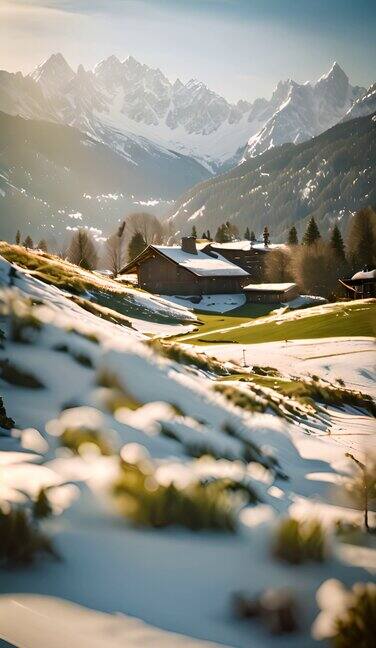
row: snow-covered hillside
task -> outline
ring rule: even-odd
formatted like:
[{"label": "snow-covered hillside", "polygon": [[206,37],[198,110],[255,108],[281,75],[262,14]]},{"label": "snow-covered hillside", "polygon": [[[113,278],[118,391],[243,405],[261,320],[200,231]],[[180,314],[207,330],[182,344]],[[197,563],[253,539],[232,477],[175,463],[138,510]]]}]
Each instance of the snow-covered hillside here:
[{"label": "snow-covered hillside", "polygon": [[[370,537],[360,529],[361,513],[345,495],[344,483],[351,478],[352,462],[345,454],[349,449],[358,458],[364,457],[360,441],[374,441],[374,419],[365,407],[335,406],[278,394],[274,388],[237,380],[240,368],[228,362],[221,365],[222,377],[215,370],[220,365],[181,361],[183,356],[166,357],[141,331],[103,320],[73,303],[67,292],[48,286],[18,267],[16,277],[5,260],[0,259],[0,329],[4,332],[0,352],[0,389],[6,411],[0,411],[0,499],[3,523],[10,506],[28,510],[44,488],[53,515],[37,523],[50,537],[61,561],[42,556],[33,564],[5,570],[2,562],[5,543],[0,543],[0,639],[20,648],[61,648],[68,643],[73,648],[114,648],[118,646],[204,646],[204,640],[237,648],[314,648],[324,633],[324,621],[314,622],[325,602],[321,586],[331,587],[333,577],[348,586],[373,580],[376,552]],[[168,492],[168,514],[174,515],[176,499],[193,488],[202,493],[217,483],[224,488],[202,514],[201,525],[215,512],[212,527],[194,532],[189,526],[192,504],[182,526],[134,523],[136,499],[119,499],[119,479],[127,474],[145,481],[143,505],[147,507],[158,493]],[[322,560],[292,565],[277,559],[272,546],[280,523],[288,514],[300,522],[320,520],[325,540]],[[233,595],[241,590],[250,598],[266,591],[261,617],[240,619],[234,614]],[[286,583],[289,589],[295,631],[283,635],[276,602],[286,602]],[[300,371],[313,347],[300,345],[293,368],[290,357],[286,371]],[[337,522],[358,524],[357,531],[343,542],[337,529]],[[93,442],[77,443],[81,435],[103,440],[103,455]],[[356,339],[353,360],[360,368],[365,364]],[[349,341],[333,350],[345,357],[351,349]],[[344,613],[337,599],[333,617]],[[315,385],[328,390],[328,383],[316,379]],[[276,375],[275,381],[289,382],[289,376]],[[242,367],[243,376],[261,377]],[[224,520],[230,520],[234,528],[220,528]],[[265,347],[263,359],[273,362]],[[140,298],[148,302],[148,295],[140,292]],[[194,638],[190,641],[169,632]],[[252,402],[255,409],[243,405]]]},{"label": "snow-covered hillside", "polygon": [[376,112],[376,82],[367,89],[367,90],[351,107],[348,111],[343,119],[346,120],[355,118],[370,114]]},{"label": "snow-covered hillside", "polygon": [[79,128],[121,152],[126,149],[125,142],[136,138],[154,147],[160,146],[194,158],[212,171],[239,161],[249,140],[245,155],[253,156],[281,143],[304,141],[328,128],[341,119],[364,92],[364,88],[351,86],[347,77],[337,63],[314,84],[301,84],[288,80],[278,84],[270,100],[257,99],[252,103],[242,99],[233,105],[195,78],[183,83],[177,78],[173,83],[158,69],[151,68],[137,61],[131,56],[122,61],[113,55],[97,64],[93,70],[85,70],[81,64],[75,72],[59,52],[53,55],[36,68],[29,77],[2,72],[0,78],[0,110],[27,117],[53,119]]}]

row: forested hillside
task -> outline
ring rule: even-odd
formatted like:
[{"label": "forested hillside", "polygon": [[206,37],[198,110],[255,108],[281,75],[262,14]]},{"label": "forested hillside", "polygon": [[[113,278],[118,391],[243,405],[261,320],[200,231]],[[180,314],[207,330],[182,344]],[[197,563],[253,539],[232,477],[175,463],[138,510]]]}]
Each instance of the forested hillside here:
[{"label": "forested hillside", "polygon": [[376,204],[376,115],[360,118],[339,124],[319,136],[299,145],[288,144],[273,149],[234,168],[230,172],[196,185],[182,196],[170,213],[170,218],[175,232],[189,233],[194,224],[199,235],[209,228],[213,233],[221,223],[228,220],[237,225],[241,235],[247,226],[259,235],[267,223],[273,240],[284,240],[290,226],[295,223],[299,236],[305,228],[308,220],[313,215],[323,232],[337,222],[342,230],[346,229],[350,215],[363,206]]}]

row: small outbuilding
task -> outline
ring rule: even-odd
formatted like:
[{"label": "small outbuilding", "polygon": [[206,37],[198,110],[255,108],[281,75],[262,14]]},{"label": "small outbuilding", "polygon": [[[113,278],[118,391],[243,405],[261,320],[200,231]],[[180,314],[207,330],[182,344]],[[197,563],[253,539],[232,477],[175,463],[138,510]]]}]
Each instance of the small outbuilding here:
[{"label": "small outbuilding", "polygon": [[349,279],[339,280],[345,290],[347,298],[352,299],[363,299],[376,297],[376,269],[368,271],[360,271],[356,273]]},{"label": "small outbuilding", "polygon": [[179,295],[227,294],[242,292],[244,284],[250,280],[248,272],[227,260],[221,255],[213,251],[209,254],[202,251],[203,246],[197,245],[195,237],[183,237],[181,246],[150,245],[121,271],[121,274],[129,274],[136,273],[139,287],[156,294]]},{"label": "small outbuilding", "polygon": [[298,286],[294,283],[261,283],[259,284],[249,284],[244,286],[244,294],[245,292],[247,302],[252,303],[261,303],[265,304],[274,303],[285,303],[294,299],[299,296]]}]

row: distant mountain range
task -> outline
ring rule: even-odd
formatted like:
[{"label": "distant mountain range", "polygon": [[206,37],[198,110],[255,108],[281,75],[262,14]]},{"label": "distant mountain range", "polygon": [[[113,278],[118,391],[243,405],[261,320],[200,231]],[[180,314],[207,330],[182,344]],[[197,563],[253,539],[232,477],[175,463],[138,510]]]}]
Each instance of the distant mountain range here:
[{"label": "distant mountain range", "polygon": [[[196,184],[254,158],[282,144],[304,142],[342,121],[369,114],[375,110],[376,98],[375,85],[368,89],[350,85],[348,77],[336,62],[316,83],[298,84],[290,79],[279,83],[270,100],[257,99],[252,103],[242,99],[233,105],[198,80],[171,82],[161,71],[142,64],[130,56],[123,61],[112,55],[88,71],[81,65],[74,72],[61,53],[52,55],[29,75],[0,71],[0,165],[0,213],[12,219],[0,219],[0,236],[4,230],[14,235],[16,224],[28,223],[38,231],[56,228],[61,232],[70,225],[70,213],[80,213],[84,224],[103,230],[132,210],[144,207],[158,213],[168,212],[170,202]],[[225,196],[223,205],[217,204],[218,214],[211,217],[210,227],[225,214],[234,218],[232,197]],[[284,218],[278,224],[278,233],[284,232]],[[240,191],[236,201],[242,201],[247,192]],[[252,199],[245,209],[251,214]],[[100,198],[115,193],[117,198]],[[353,208],[344,200],[344,209]],[[97,196],[95,204],[87,196]],[[178,216],[179,226],[187,226]],[[261,211],[255,222],[256,228],[261,217]],[[264,207],[263,218],[269,211]]]},{"label": "distant mountain range", "polygon": [[[77,128],[110,146],[129,161],[135,161],[131,150],[137,140],[143,147],[147,141],[153,156],[159,147],[194,158],[212,173],[229,168],[244,158],[253,157],[272,147],[288,142],[300,143],[326,130],[345,117],[357,101],[357,117],[371,112],[367,101],[358,101],[368,94],[365,88],[350,85],[348,77],[337,63],[315,83],[298,84],[290,79],[278,84],[270,100],[257,99],[252,103],[242,99],[233,105],[198,80],[193,79],[184,84],[178,79],[172,83],[160,70],[151,68],[137,61],[131,56],[122,61],[113,55],[99,63],[92,71],[85,70],[81,64],[75,72],[69,65],[61,53],[52,55],[28,76],[0,72],[0,110],[14,115],[63,123]],[[191,181],[187,174],[187,184]]]},{"label": "distant mountain range", "polygon": [[209,227],[213,236],[219,224],[228,220],[238,226],[241,236],[247,226],[260,236],[265,225],[269,226],[273,241],[285,240],[289,228],[294,224],[301,236],[311,215],[316,218],[324,236],[336,222],[344,232],[351,215],[363,206],[376,204],[376,114],[344,121],[311,140],[297,145],[287,144],[273,148],[256,157],[250,158],[228,172],[199,184],[186,192],[175,204],[169,216],[172,231],[176,232],[176,237],[190,233],[194,224],[199,235]]}]

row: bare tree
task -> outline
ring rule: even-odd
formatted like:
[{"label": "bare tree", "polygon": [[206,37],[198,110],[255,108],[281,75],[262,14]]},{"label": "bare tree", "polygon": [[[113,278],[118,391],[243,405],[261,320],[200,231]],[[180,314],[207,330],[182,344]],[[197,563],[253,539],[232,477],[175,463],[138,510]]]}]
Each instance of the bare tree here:
[{"label": "bare tree", "polygon": [[364,516],[364,525],[367,532],[371,534],[372,530],[369,524],[369,510],[375,510],[372,505],[376,505],[376,456],[375,452],[367,453],[366,463],[361,462],[350,453],[346,453],[346,457],[350,458],[359,469],[354,473],[353,478],[346,483],[346,489],[349,494],[363,510]]},{"label": "bare tree", "polygon": [[281,248],[277,248],[270,251],[266,254],[265,269],[265,278],[271,282],[287,282],[293,280],[293,275],[291,267],[291,252],[287,249]]},{"label": "bare tree", "polygon": [[112,273],[115,278],[118,275],[120,271],[125,264],[126,260],[126,239],[125,222],[124,220],[117,230],[117,231],[110,235],[105,244],[104,257],[105,264]]},{"label": "bare tree", "polygon": [[332,297],[335,292],[339,288],[338,279],[344,275],[345,271],[345,264],[340,261],[336,255],[334,255],[330,245],[321,240],[309,245],[295,246],[292,261],[293,274],[296,282],[305,293],[327,297]]},{"label": "bare tree", "polygon": [[161,243],[163,239],[163,227],[157,218],[153,215],[143,212],[138,213],[136,212],[127,216],[125,220],[125,234],[128,245],[135,233],[138,232],[142,235],[143,239],[147,245]]},{"label": "bare tree", "polygon": [[98,263],[98,256],[96,248],[96,245],[92,236],[87,230],[81,228],[75,232],[72,236],[68,250],[67,255],[69,261],[86,269],[92,270],[96,268]]},{"label": "bare tree", "polygon": [[41,239],[37,245],[37,249],[42,250],[40,251],[48,252],[48,247],[47,243],[45,239]]}]

